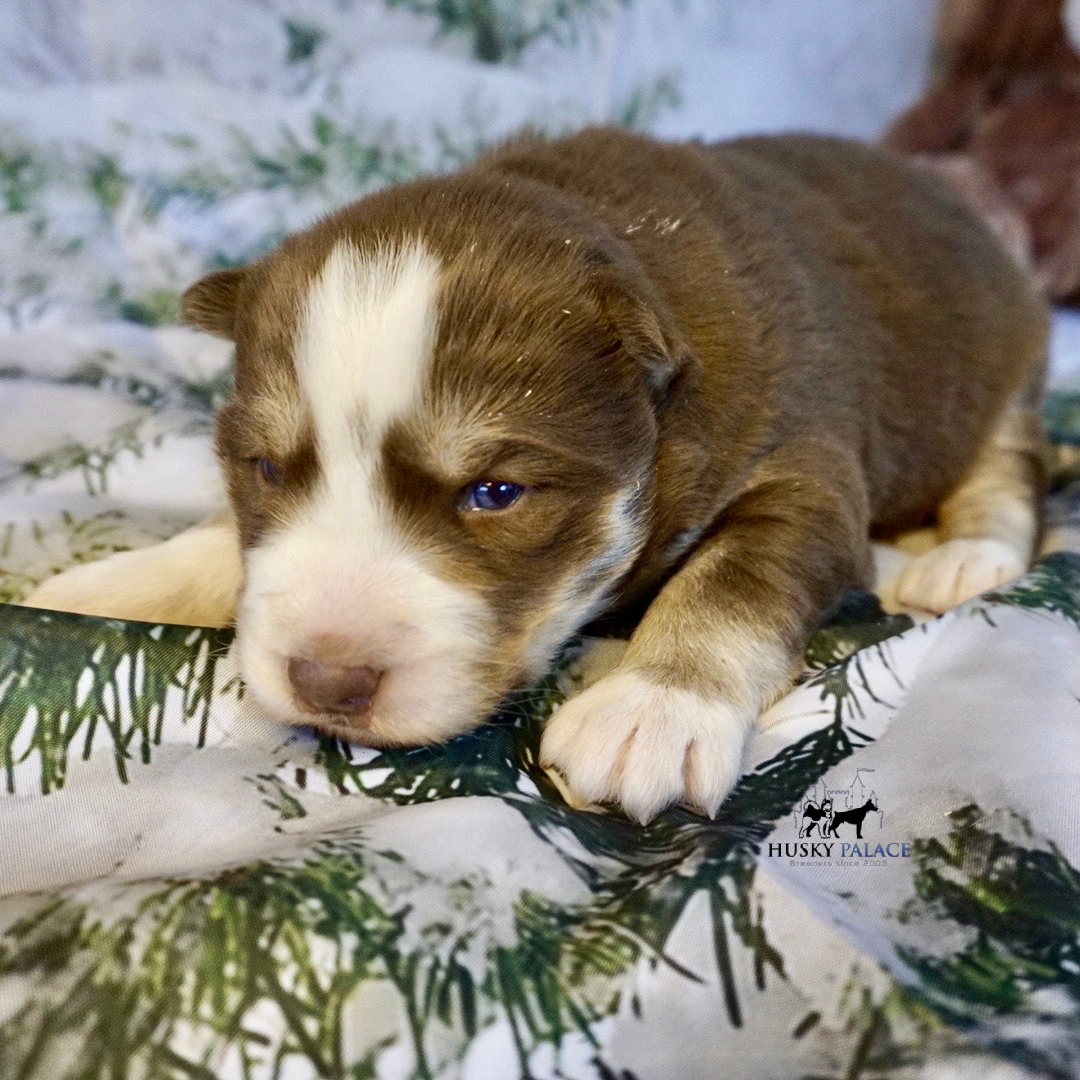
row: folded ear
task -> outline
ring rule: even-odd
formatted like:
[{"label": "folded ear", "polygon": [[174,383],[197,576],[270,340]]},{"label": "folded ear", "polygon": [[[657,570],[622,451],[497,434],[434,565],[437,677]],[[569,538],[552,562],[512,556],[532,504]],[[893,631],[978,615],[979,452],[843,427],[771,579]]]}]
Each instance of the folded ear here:
[{"label": "folded ear", "polygon": [[647,386],[656,403],[662,404],[676,378],[696,362],[689,346],[679,331],[671,314],[644,280],[632,281],[608,279],[601,291],[601,306],[613,332],[627,353],[635,359],[641,369]]},{"label": "folded ear", "polygon": [[233,340],[235,335],[235,316],[242,284],[248,272],[248,267],[242,266],[211,273],[190,286],[181,296],[181,317],[185,323],[225,339]]}]

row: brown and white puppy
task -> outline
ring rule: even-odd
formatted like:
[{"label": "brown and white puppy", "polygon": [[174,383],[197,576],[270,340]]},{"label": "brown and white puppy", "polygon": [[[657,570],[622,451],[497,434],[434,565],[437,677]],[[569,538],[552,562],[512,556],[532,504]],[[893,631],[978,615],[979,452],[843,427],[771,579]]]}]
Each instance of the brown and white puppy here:
[{"label": "brown and white puppy", "polygon": [[584,800],[615,800],[642,821],[678,800],[713,814],[736,780],[745,737],[761,710],[787,687],[808,634],[846,587],[870,583],[870,530],[897,530],[937,514],[942,544],[913,564],[899,585],[902,600],[937,612],[1024,571],[1037,538],[1041,488],[1039,407],[1048,317],[1025,277],[947,185],[885,152],[819,137],[751,138],[714,146],[669,144],[598,129],[556,142],[525,136],[454,175],[399,185],[346,207],[254,264],[205,277],[183,299],[189,322],[236,342],[236,392],[218,419],[217,440],[233,510],[164,545],[72,571],[44,585],[28,603],[153,620],[228,622],[235,614],[241,667],[250,689],[270,714],[377,746],[439,741],[480,723],[507,691],[541,675],[566,639],[603,614],[626,613],[637,622],[618,668],[556,711],[544,733],[543,754]]}]

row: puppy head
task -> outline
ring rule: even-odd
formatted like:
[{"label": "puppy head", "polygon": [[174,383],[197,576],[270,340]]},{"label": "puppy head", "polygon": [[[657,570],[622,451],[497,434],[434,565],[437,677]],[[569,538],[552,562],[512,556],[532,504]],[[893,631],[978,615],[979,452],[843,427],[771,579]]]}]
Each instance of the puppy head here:
[{"label": "puppy head", "polygon": [[217,446],[240,527],[246,577],[236,620],[241,668],[252,693],[273,714],[376,746],[439,741],[479,723],[509,689],[541,673],[564,641],[598,613],[629,570],[646,539],[657,438],[656,402],[680,362],[656,312],[618,261],[591,243],[569,241],[544,212],[509,206],[501,219],[489,196],[456,198],[456,219],[444,211],[443,180],[364,201],[287,242],[261,262],[207,277],[188,290],[183,307],[190,322],[236,342],[236,393],[218,417]]}]

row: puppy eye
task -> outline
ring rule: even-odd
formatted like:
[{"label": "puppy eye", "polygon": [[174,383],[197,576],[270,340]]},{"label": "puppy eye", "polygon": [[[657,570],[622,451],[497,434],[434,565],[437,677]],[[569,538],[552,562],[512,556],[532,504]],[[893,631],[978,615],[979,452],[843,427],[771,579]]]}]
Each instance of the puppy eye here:
[{"label": "puppy eye", "polygon": [[481,481],[466,489],[462,502],[462,509],[469,510],[495,511],[506,509],[519,499],[525,489],[523,485],[499,481]]},{"label": "puppy eye", "polygon": [[283,483],[284,478],[282,468],[270,458],[265,456],[253,459],[256,467],[261,478],[269,484],[277,486]]}]

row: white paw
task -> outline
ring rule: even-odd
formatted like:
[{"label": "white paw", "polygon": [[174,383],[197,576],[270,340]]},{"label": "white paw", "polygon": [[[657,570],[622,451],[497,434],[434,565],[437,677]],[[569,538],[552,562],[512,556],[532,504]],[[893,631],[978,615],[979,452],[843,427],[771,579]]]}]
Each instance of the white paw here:
[{"label": "white paw", "polygon": [[560,771],[577,797],[587,802],[618,801],[627,815],[643,823],[672,803],[684,803],[713,817],[738,779],[746,735],[757,715],[722,701],[706,699],[691,691],[660,685],[631,670],[621,670],[604,678],[557,709],[547,723],[541,745],[541,762]]},{"label": "white paw", "polygon": [[912,560],[897,581],[896,596],[901,605],[935,613],[942,613],[974,597],[1004,584],[1023,574],[1028,565],[1011,546],[999,540],[985,539],[953,539]]}]

